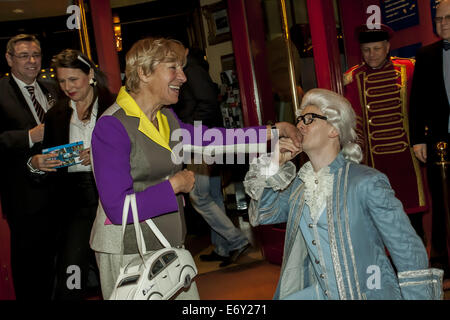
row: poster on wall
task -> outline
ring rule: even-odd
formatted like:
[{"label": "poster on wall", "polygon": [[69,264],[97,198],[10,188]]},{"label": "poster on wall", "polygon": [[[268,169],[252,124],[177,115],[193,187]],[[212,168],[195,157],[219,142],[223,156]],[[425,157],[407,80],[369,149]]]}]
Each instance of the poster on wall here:
[{"label": "poster on wall", "polygon": [[419,15],[418,11],[417,0],[385,0],[381,2],[381,10],[384,24],[388,25],[390,27],[395,31],[396,31],[411,27],[419,24]]}]

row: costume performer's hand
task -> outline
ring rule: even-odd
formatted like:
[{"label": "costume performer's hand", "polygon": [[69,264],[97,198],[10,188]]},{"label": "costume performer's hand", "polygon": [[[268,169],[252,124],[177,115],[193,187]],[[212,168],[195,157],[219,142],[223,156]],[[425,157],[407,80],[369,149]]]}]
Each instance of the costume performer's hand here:
[{"label": "costume performer's hand", "polygon": [[[298,128],[292,124],[287,122],[277,122],[275,125],[279,132],[279,137],[283,137],[290,138],[295,146],[300,150],[301,146],[302,138],[301,134]],[[273,138],[270,132],[270,136],[269,139]],[[267,131],[271,132],[271,129]]]},{"label": "costume performer's hand", "polygon": [[302,150],[301,146],[300,148],[296,147],[292,140],[289,138],[280,138],[277,149],[279,152],[279,164],[282,165],[288,161],[292,160],[294,158],[303,151]]}]

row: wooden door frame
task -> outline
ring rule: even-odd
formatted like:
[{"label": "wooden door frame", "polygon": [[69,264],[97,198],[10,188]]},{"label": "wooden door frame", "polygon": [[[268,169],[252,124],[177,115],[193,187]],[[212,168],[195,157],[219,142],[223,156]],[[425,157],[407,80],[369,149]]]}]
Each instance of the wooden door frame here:
[{"label": "wooden door frame", "polygon": [[[273,100],[268,94],[267,88],[270,84],[270,78],[262,72],[254,72],[258,68],[265,68],[260,61],[254,61],[249,40],[249,30],[248,25],[256,23],[261,24],[262,18],[258,17],[262,12],[255,13],[252,9],[252,14],[248,17],[245,8],[252,4],[247,3],[252,1],[254,5],[258,4],[259,0],[227,0],[228,8],[228,13],[232,34],[233,49],[235,56],[237,77],[239,82],[244,124],[247,126],[264,124],[275,119],[275,114],[273,106]],[[343,87],[342,74],[334,15],[333,0],[307,0],[308,11],[314,55],[315,70],[318,87],[328,89],[342,94]],[[257,37],[258,42],[263,37]]]}]

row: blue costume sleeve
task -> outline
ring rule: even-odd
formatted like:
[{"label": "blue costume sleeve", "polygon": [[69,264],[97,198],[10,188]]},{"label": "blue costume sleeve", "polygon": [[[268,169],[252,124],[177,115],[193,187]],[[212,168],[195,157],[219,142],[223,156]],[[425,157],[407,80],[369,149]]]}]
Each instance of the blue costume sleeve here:
[{"label": "blue costume sleeve", "polygon": [[378,174],[370,178],[370,183],[365,184],[367,189],[365,193],[367,208],[378,230],[398,272],[399,285],[404,299],[440,299],[439,286],[442,288],[442,278],[439,285],[439,275],[441,270],[428,268],[428,258],[426,250],[421,240],[413,228],[406,214],[400,201],[396,198],[387,178],[384,174]]},{"label": "blue costume sleeve", "polygon": [[244,184],[246,191],[252,199],[250,204],[249,213],[250,223],[254,226],[261,224],[274,224],[287,222],[289,209],[289,200],[294,183],[291,182],[295,177],[296,170],[295,165],[289,162],[274,173],[270,169],[273,164],[269,156],[261,156],[250,165],[250,169],[245,178]]}]

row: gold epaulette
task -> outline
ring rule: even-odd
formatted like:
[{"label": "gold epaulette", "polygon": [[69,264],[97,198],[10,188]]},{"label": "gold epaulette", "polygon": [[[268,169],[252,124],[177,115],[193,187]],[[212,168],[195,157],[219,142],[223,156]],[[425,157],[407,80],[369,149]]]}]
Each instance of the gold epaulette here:
[{"label": "gold epaulette", "polygon": [[346,72],[344,73],[343,78],[344,86],[345,86],[353,82],[353,71],[361,65],[355,65]]},{"label": "gold epaulette", "polygon": [[406,60],[410,61],[414,66],[415,64],[415,60],[414,58],[410,58],[398,57],[395,56],[390,58],[393,60]]}]

